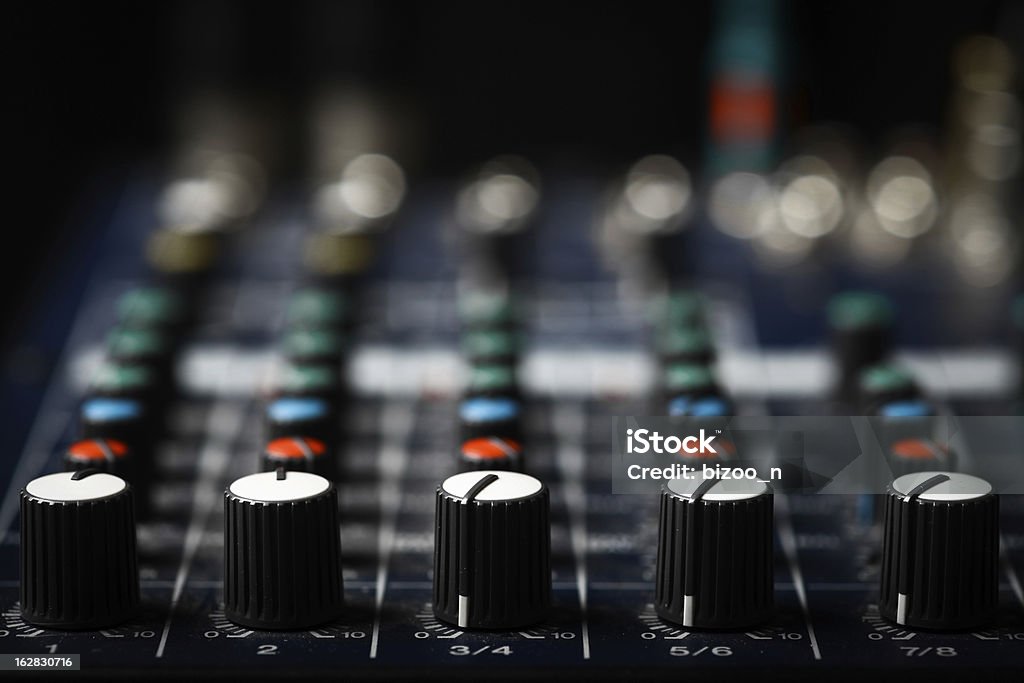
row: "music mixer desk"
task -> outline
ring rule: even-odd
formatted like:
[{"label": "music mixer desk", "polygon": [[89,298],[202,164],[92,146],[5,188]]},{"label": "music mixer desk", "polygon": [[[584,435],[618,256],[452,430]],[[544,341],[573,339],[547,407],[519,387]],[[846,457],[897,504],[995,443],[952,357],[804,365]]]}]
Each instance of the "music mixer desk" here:
[{"label": "music mixer desk", "polygon": [[[147,281],[142,256],[159,186],[142,179],[124,183],[110,217],[97,209],[83,221],[83,236],[93,247],[76,252],[79,271],[57,265],[52,289],[27,327],[22,347],[53,350],[56,363],[44,388],[7,377],[2,388],[7,434],[3,457],[0,515],[0,652],[39,655],[81,654],[81,674],[103,677],[213,676],[371,678],[501,678],[540,674],[589,679],[655,677],[780,679],[895,676],[908,680],[1018,679],[1024,668],[1024,508],[1018,496],[1002,496],[998,613],[981,627],[949,632],[900,627],[878,614],[881,531],[862,513],[858,496],[774,495],[774,607],[764,624],[729,630],[690,628],[660,618],[653,608],[659,517],[658,497],[611,494],[611,417],[649,414],[656,372],[642,302],[624,297],[599,262],[589,229],[601,204],[602,183],[567,177],[547,182],[516,293],[524,300],[522,379],[525,468],[550,490],[551,609],[543,622],[509,630],[469,629],[438,619],[432,610],[435,490],[458,469],[457,405],[462,391],[455,281],[459,260],[443,236],[455,190],[444,182],[414,184],[397,221],[379,237],[379,256],[354,305],[336,484],[340,513],[344,605],[339,619],[305,630],[258,630],[228,620],[224,610],[224,491],[230,482],[259,470],[266,443],[263,410],[277,372],[287,301],[301,281],[303,239],[312,229],[302,192],[281,192],[225,241],[224,258],[204,287],[178,355],[178,393],[166,406],[167,436],[154,448],[148,511],[137,524],[141,610],[128,621],[99,630],[54,631],[25,621],[19,605],[19,493],[31,479],[62,470],[61,453],[76,437],[78,409],[96,374],[121,295]],[[828,411],[830,361],[826,347],[786,348],[813,324],[787,313],[777,301],[754,297],[758,275],[699,224],[687,248],[704,256],[693,264],[694,281],[707,298],[722,384],[741,414],[818,415]],[[924,285],[891,282],[912,348],[902,355],[934,397],[952,412],[1008,410],[1013,400],[1013,363],[999,350],[949,351],[950,327],[941,315],[912,314],[943,286],[938,274]],[[843,287],[855,277],[839,268],[814,273],[823,294]],[[757,342],[767,327],[770,349]]]}]

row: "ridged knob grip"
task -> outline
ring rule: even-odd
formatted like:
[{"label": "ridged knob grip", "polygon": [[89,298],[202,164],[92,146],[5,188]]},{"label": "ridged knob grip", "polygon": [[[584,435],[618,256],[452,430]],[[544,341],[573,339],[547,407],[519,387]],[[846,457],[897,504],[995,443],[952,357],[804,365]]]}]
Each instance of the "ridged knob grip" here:
[{"label": "ridged knob grip", "polygon": [[773,497],[767,485],[759,481],[703,479],[699,476],[694,479],[673,479],[664,487],[661,499],[655,595],[655,612],[664,619],[689,627],[704,628],[736,628],[755,624],[769,618],[773,603]]},{"label": "ridged knob grip", "polygon": [[86,469],[43,476],[28,483],[21,495],[21,608],[24,621],[43,627],[66,630],[95,629],[113,626],[131,617],[139,607],[139,595],[133,491],[124,480],[114,475]]},{"label": "ridged knob grip", "polygon": [[233,482],[225,492],[225,572],[224,593],[225,615],[231,621],[250,628],[276,630],[309,628],[339,617],[343,604],[343,588],[337,495],[332,483],[320,475],[280,470],[246,476]]},{"label": "ridged knob grip", "polygon": [[549,501],[548,489],[542,482],[526,474],[504,471],[474,471],[454,475],[443,482],[436,492],[434,579],[434,612],[438,618],[462,628],[499,629],[521,627],[543,620],[549,608],[551,591]]},{"label": "ridged knob grip", "polygon": [[884,512],[884,536],[879,609],[882,616],[900,625],[930,629],[962,629],[981,625],[991,618],[997,606],[998,592],[998,499],[989,483],[976,477],[952,472],[918,472],[899,477],[890,484]]}]

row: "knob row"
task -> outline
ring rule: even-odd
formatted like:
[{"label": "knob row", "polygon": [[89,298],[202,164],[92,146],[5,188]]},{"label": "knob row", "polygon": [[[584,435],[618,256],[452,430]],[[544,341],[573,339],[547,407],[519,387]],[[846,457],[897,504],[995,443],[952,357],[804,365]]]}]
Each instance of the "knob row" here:
[{"label": "knob row", "polygon": [[[225,492],[225,613],[229,619],[252,629],[306,629],[339,617],[344,606],[337,491],[329,479],[310,473],[281,469],[236,479]],[[544,620],[551,602],[549,489],[536,478],[517,472],[485,470],[460,473],[444,480],[435,493],[434,611],[438,618],[462,628],[518,628]],[[117,476],[89,469],[46,475],[30,482],[21,494],[21,603],[24,620],[47,628],[88,629],[108,627],[128,619],[139,607],[133,488]],[[989,483],[961,473],[931,472],[906,474],[891,483],[885,507],[880,613],[903,627],[963,630],[990,620],[997,605],[998,499]],[[743,628],[765,620],[772,613],[772,492],[762,481],[699,479],[670,481],[661,494],[654,604],[661,618],[691,628]]]},{"label": "knob row", "polygon": [[[336,490],[331,482],[317,474],[280,470],[250,475],[233,482],[225,493],[225,616],[248,628],[277,629],[308,628],[339,617],[343,608],[341,562]],[[531,624],[544,619],[551,601],[549,491],[539,480],[521,473],[502,471],[463,472],[444,481],[436,493],[434,600],[436,616],[462,628],[511,628]]]}]

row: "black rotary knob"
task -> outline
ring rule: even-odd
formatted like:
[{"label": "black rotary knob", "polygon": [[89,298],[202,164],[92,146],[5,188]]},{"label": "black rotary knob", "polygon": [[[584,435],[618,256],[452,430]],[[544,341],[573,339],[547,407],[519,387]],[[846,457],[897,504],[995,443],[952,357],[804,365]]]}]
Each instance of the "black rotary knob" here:
[{"label": "black rotary knob", "polygon": [[709,334],[705,329],[698,327],[673,327],[661,331],[658,340],[659,354],[665,363],[677,363],[703,365],[709,364],[714,360],[715,354],[713,345]]},{"label": "black rotary knob", "polygon": [[147,365],[106,362],[99,369],[93,379],[90,394],[97,397],[135,399],[148,408],[157,408],[167,396],[167,387],[161,386],[153,368]]},{"label": "black rotary knob", "polygon": [[515,366],[508,364],[484,364],[471,367],[463,398],[507,398],[516,400],[520,398],[520,393],[517,381]]},{"label": "black rotary knob", "polygon": [[884,538],[879,608],[882,616],[900,625],[918,628],[956,630],[981,625],[992,617],[997,605],[998,581],[998,500],[989,483],[982,479],[961,473],[932,471],[907,474],[894,480],[889,487],[884,516]]},{"label": "black rotary knob", "polygon": [[150,497],[152,473],[152,463],[140,462],[133,451],[123,442],[115,439],[94,438],[79,440],[69,445],[63,456],[63,462],[65,471],[94,470],[118,476],[132,485],[137,516],[144,519],[152,510]]},{"label": "black rotary knob", "polygon": [[293,329],[286,333],[281,343],[285,355],[293,365],[326,365],[338,370],[344,361],[346,347],[344,337],[340,332],[330,329]]},{"label": "black rotary knob", "polygon": [[[128,453],[119,457],[116,452],[112,460],[104,453],[104,462],[85,466],[117,475],[127,480],[133,487],[136,510],[140,517],[147,517],[152,511],[152,503],[150,494],[154,463],[155,419],[149,408],[139,398],[91,396],[81,403],[79,417],[79,435],[86,441],[91,441],[95,444],[114,441],[124,445]],[[92,449],[86,446],[81,448],[75,448],[76,455],[69,453],[65,460],[65,469],[83,469],[83,454]]]},{"label": "black rotary knob", "polygon": [[919,400],[922,396],[922,391],[912,374],[903,367],[893,364],[879,364],[870,366],[861,371],[858,378],[857,397],[864,414],[871,415],[878,414],[886,403]]},{"label": "black rotary knob", "polygon": [[840,376],[840,390],[847,395],[855,393],[858,374],[866,367],[881,362],[888,352],[892,337],[895,314],[891,302],[881,293],[867,291],[847,291],[834,296],[829,303],[827,314],[832,334],[834,351]]},{"label": "black rotary knob", "polygon": [[285,368],[274,389],[274,395],[278,397],[310,397],[322,399],[333,405],[339,404],[343,393],[340,375],[336,367],[328,365],[311,365],[290,365]]},{"label": "black rotary knob", "polygon": [[266,471],[275,471],[280,467],[293,471],[312,472],[328,479],[335,479],[334,463],[324,442],[311,437],[291,436],[274,439],[265,446],[261,459],[261,470]]},{"label": "black rotary knob", "polygon": [[458,301],[458,316],[463,327],[469,330],[481,329],[486,330],[506,330],[514,328],[518,317],[518,304],[508,293],[479,290],[461,292]]},{"label": "black rotary knob", "polygon": [[188,317],[188,308],[184,299],[180,293],[169,287],[143,287],[128,291],[120,297],[117,305],[118,317],[121,326],[130,329],[158,329],[172,332],[180,329]]},{"label": "black rotary knob", "polygon": [[339,438],[340,427],[336,410],[328,400],[307,396],[299,397],[287,396],[272,400],[266,407],[264,424],[268,441],[294,435],[302,435],[315,438],[325,443],[330,450],[335,446]]},{"label": "black rotary knob", "polygon": [[505,471],[476,471],[457,474],[444,481],[436,492],[434,579],[434,613],[439,619],[462,628],[501,629],[523,627],[543,620],[549,608],[551,588],[549,508],[549,491],[542,482],[528,475]]},{"label": "black rotary knob", "polygon": [[497,329],[490,330],[476,330],[465,333],[462,340],[463,351],[470,364],[489,364],[514,365],[517,359],[520,345],[518,338],[514,332]]},{"label": "black rotary knob", "polygon": [[717,480],[698,477],[691,479],[673,479],[664,487],[661,500],[655,595],[656,612],[664,619],[693,628],[735,628],[753,625],[768,618],[773,606],[773,553],[772,540],[773,496],[766,483],[747,479]]},{"label": "black rotary knob", "polygon": [[954,468],[956,459],[954,454],[948,446],[930,438],[905,438],[889,444],[887,452],[887,460],[895,477],[915,472],[929,472],[949,470]]},{"label": "black rotary knob", "polygon": [[226,617],[237,624],[256,629],[281,630],[309,628],[339,617],[343,604],[343,589],[337,495],[333,483],[313,473],[279,470],[251,475],[235,480],[225,491],[225,567],[224,600]]},{"label": "black rotary knob", "polygon": [[152,329],[116,328],[109,333],[107,340],[107,353],[110,360],[118,364],[133,365],[143,365],[151,367],[158,383],[164,386],[172,386],[174,378],[174,349],[173,340],[168,334]]},{"label": "black rotary knob", "polygon": [[126,444],[118,440],[97,438],[80,440],[71,444],[65,452],[63,458],[65,471],[74,471],[90,469],[117,475],[129,482],[133,482],[135,469],[132,456]]},{"label": "black rotary knob", "polygon": [[523,455],[522,446],[515,440],[496,437],[484,437],[465,441],[460,448],[459,459],[459,468],[464,471],[477,470],[509,470],[518,471],[523,469]]},{"label": "black rotary knob", "polygon": [[462,439],[467,440],[494,436],[516,440],[521,440],[522,424],[522,403],[514,398],[500,398],[478,397],[463,400],[459,406],[459,415]]},{"label": "black rotary knob", "polygon": [[663,394],[666,400],[670,405],[678,399],[682,398],[689,402],[696,398],[711,397],[721,397],[725,395],[719,386],[714,373],[709,366],[684,363],[672,363],[666,367],[663,377]]},{"label": "black rotary knob", "polygon": [[134,458],[142,463],[150,461],[154,438],[153,419],[143,402],[133,398],[89,397],[80,405],[79,420],[79,433],[82,438],[95,438],[114,439],[125,443],[131,451]]},{"label": "black rotary knob", "polygon": [[287,310],[286,318],[288,327],[294,329],[341,329],[350,321],[351,303],[344,292],[326,288],[311,287],[302,289],[292,294]]},{"label": "black rotary knob", "polygon": [[139,607],[139,595],[134,508],[131,487],[120,477],[90,469],[42,476],[28,483],[21,494],[21,607],[24,621],[43,627],[64,630],[95,629],[116,625],[131,617]]}]

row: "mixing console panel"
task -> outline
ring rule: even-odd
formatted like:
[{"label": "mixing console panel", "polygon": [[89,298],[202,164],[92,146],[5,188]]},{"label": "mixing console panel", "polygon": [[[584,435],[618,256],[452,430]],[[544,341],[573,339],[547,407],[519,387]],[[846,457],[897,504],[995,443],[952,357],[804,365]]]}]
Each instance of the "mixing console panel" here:
[{"label": "mixing console panel", "polygon": [[[281,188],[250,216],[153,232],[183,192],[195,207],[201,188],[136,178],[116,188],[115,209],[86,216],[86,247],[54,273],[50,298],[27,330],[24,347],[55,360],[45,386],[8,379],[1,389],[6,414],[22,416],[1,457],[0,652],[55,658],[78,654],[82,673],[108,677],[230,675],[477,679],[536,674],[599,679],[643,676],[778,679],[890,676],[913,680],[1017,679],[1024,668],[1024,505],[1018,495],[999,496],[998,533],[983,547],[948,552],[978,566],[973,585],[926,615],[888,605],[889,554],[901,551],[872,495],[809,495],[709,488],[656,495],[612,494],[612,417],[666,414],[664,391],[705,415],[844,415],[834,387],[844,365],[875,362],[876,324],[897,329],[896,365],[875,369],[885,406],[915,404],[915,382],[943,414],[1014,414],[1016,362],[1002,340],[1007,300],[973,313],[992,344],[967,346],[949,322],[974,304],[937,268],[882,282],[896,313],[879,324],[877,300],[862,294],[826,324],[826,302],[836,292],[864,287],[857,270],[832,253],[829,269],[793,268],[772,291],[758,286],[763,273],[697,216],[675,248],[688,255],[686,283],[640,283],[602,264],[602,221],[611,211],[607,180],[555,169],[540,187],[512,170],[480,176],[481,186],[412,179],[400,210],[386,190],[345,200],[376,216],[359,230],[331,231],[327,198]],[[761,507],[736,513],[733,561],[691,548],[672,556],[672,531],[658,528],[670,504],[692,510],[700,495],[708,507],[754,501]],[[700,301],[704,326],[658,357],[659,329]],[[405,182],[387,160],[363,158],[365,182],[402,193]],[[907,470],[953,470],[918,440],[904,449],[930,465]],[[714,388],[686,393],[695,367],[714,367]],[[829,342],[850,319],[861,326],[849,348]],[[718,612],[702,609],[714,591],[734,591]],[[929,482],[888,495],[928,498]],[[135,506],[124,507],[122,481],[96,469],[129,479]],[[676,614],[667,595],[678,589],[691,601]],[[696,589],[672,581],[700,567]],[[507,520],[486,505],[519,505]],[[484,226],[475,242],[460,233],[466,225]],[[491,210],[499,229],[488,233],[482,210]],[[501,550],[484,538],[522,544]]]},{"label": "mixing console panel", "polygon": [[[94,178],[72,228],[26,300],[0,380],[0,665],[3,676],[72,675],[100,680],[213,678],[399,680],[570,678],[584,680],[1024,680],[1024,373],[1024,297],[1020,290],[1022,130],[1011,3],[976,2],[961,15],[886,6],[883,16],[835,4],[723,0],[672,9],[603,4],[599,11],[450,3],[289,3],[258,11],[249,3],[185,3],[134,21],[125,7],[94,37],[106,14],[91,4],[81,22],[46,15],[42,53],[52,24],[74,25],[59,68],[44,78],[41,131],[69,101],[89,100],[61,122],[104,139],[151,94],[150,119],[172,108],[180,137],[166,160]],[[138,76],[121,65],[114,99],[86,73],[127,61]],[[181,24],[159,79],[157,26]],[[83,36],[109,51],[83,67],[70,58]],[[75,169],[72,150],[38,154],[48,169]],[[59,195],[15,159],[7,165],[39,186],[35,196]],[[969,35],[972,26],[996,25],[998,35]],[[389,90],[411,84],[408,102]],[[909,115],[926,125],[899,129]]]}]

